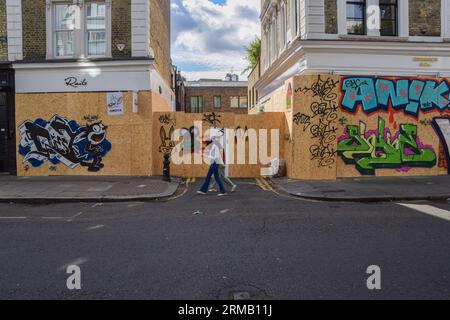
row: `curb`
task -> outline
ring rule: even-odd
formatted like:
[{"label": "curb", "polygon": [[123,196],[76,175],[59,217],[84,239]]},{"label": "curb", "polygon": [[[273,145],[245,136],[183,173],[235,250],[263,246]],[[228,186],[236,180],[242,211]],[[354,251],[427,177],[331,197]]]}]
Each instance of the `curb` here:
[{"label": "curb", "polygon": [[163,200],[172,196],[177,192],[181,182],[181,178],[172,178],[172,181],[165,192],[158,194],[145,194],[133,196],[121,195],[102,196],[92,197],[49,197],[45,198],[39,197],[0,197],[0,203],[34,204],[70,203],[77,203],[81,202],[90,203],[109,203],[132,202],[134,201],[147,202],[159,200]]},{"label": "curb", "polygon": [[322,195],[313,194],[309,193],[297,193],[291,192],[287,190],[279,184],[271,179],[271,183],[284,192],[292,196],[303,199],[308,200],[313,200],[329,202],[352,202],[359,203],[363,202],[367,203],[368,202],[372,203],[379,202],[387,202],[410,201],[445,201],[450,200],[450,194],[430,195],[404,196],[379,196],[369,197],[365,196],[359,197],[354,196],[350,197],[343,196],[341,197]]}]

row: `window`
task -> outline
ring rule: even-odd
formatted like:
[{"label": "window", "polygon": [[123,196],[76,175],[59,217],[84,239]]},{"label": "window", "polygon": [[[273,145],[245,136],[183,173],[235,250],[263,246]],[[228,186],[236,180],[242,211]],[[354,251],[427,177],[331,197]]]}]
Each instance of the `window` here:
[{"label": "window", "polygon": [[248,97],[246,96],[231,96],[230,101],[230,107],[234,109],[243,108],[248,108]]},{"label": "window", "polygon": [[239,108],[243,108],[247,109],[248,107],[248,97],[246,96],[240,96],[239,99]]},{"label": "window", "polygon": [[216,109],[220,109],[221,107],[222,102],[220,101],[222,100],[221,97],[222,96],[214,96],[214,108]]},{"label": "window", "polygon": [[351,35],[362,35],[366,34],[366,27],[365,23],[366,17],[366,0],[354,0],[352,1],[347,1],[346,6],[347,4],[347,33]]},{"label": "window", "polygon": [[294,6],[293,10],[294,14],[294,19],[295,35],[298,35],[299,33],[299,20],[300,4],[300,0],[293,0]]},{"label": "window", "polygon": [[230,101],[230,107],[233,108],[239,108],[239,96],[231,96]]},{"label": "window", "polygon": [[75,1],[47,0],[51,5],[47,5],[47,11],[46,15],[47,23],[47,59],[60,58],[108,57],[111,57],[111,28],[110,24],[111,16],[111,0],[79,0]]},{"label": "window", "polygon": [[74,40],[75,20],[76,6],[67,4],[54,4],[54,27],[55,55],[58,57],[70,57],[74,55]]},{"label": "window", "polygon": [[286,9],[284,5],[280,8],[280,29],[279,27],[280,33],[280,51],[285,48],[286,44],[287,44],[286,33],[287,32],[286,25]]},{"label": "window", "polygon": [[199,113],[203,112],[203,97],[201,96],[192,96],[191,99],[191,113]]},{"label": "window", "polygon": [[398,11],[398,7],[397,0],[380,0],[379,4],[381,17],[381,27],[380,34],[383,36],[398,36],[398,25],[397,21]]},{"label": "window", "polygon": [[87,52],[87,56],[104,56],[106,53],[106,10],[105,3],[94,2],[86,4],[86,17],[85,21],[86,25]]}]

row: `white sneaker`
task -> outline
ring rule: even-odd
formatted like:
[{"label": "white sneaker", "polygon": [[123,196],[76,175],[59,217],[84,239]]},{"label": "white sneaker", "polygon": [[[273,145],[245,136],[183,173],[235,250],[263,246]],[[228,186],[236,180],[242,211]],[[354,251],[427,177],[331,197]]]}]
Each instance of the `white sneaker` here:
[{"label": "white sneaker", "polygon": [[231,191],[232,193],[235,192],[236,188],[237,190],[237,185],[233,185],[235,186],[232,186]]},{"label": "white sneaker", "polygon": [[224,196],[228,195],[226,194],[228,193],[219,193],[218,195],[219,197]]},{"label": "white sneaker", "polygon": [[206,195],[206,193],[201,191],[197,191],[197,194],[202,195]]}]

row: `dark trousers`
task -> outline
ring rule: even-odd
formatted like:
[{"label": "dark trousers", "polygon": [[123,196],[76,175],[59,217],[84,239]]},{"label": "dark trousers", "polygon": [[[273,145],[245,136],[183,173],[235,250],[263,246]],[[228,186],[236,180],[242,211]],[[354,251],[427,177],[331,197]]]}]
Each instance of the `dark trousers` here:
[{"label": "dark trousers", "polygon": [[214,174],[214,177],[219,186],[220,190],[221,193],[225,193],[227,192],[224,186],[220,177],[219,169],[219,165],[215,162],[213,162],[210,167],[204,183],[201,188],[200,191],[207,193],[209,185],[211,181],[211,178]]}]

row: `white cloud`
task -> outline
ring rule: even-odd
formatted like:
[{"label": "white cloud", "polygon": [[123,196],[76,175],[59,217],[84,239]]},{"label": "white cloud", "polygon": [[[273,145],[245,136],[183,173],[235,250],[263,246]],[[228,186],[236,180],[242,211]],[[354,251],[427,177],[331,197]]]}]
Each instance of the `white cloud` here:
[{"label": "white cloud", "polygon": [[258,16],[260,9],[260,0],[227,0],[224,5],[215,4],[208,0],[174,0],[172,4],[173,33],[172,46],[172,56],[175,64],[179,65],[190,80],[197,75],[212,72],[222,74],[221,78],[232,69],[236,72],[240,72],[247,67],[244,47],[260,34],[260,25]]}]

